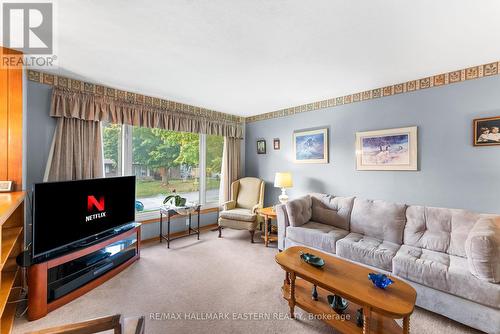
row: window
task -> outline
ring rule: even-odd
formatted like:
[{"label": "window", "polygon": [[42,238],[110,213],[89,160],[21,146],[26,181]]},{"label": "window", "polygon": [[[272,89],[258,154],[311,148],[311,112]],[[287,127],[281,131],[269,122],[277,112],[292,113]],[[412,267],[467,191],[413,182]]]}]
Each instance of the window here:
[{"label": "window", "polygon": [[206,187],[205,198],[206,202],[219,202],[219,193],[221,174],[222,159],[224,138],[222,136],[208,135],[206,137]]},{"label": "window", "polygon": [[103,128],[102,136],[103,138],[103,149],[104,161],[103,159],[104,167],[105,177],[110,177],[117,176],[121,175],[121,148],[122,126],[115,124],[106,124]]},{"label": "window", "polygon": [[136,198],[144,204],[144,211],[153,211],[158,209],[166,195],[174,191],[191,201],[203,204],[218,203],[223,144],[223,136],[205,135],[192,133],[169,131],[168,130],[116,125],[104,125],[103,132],[104,168],[106,177],[125,175],[135,175],[137,180],[136,189]]}]

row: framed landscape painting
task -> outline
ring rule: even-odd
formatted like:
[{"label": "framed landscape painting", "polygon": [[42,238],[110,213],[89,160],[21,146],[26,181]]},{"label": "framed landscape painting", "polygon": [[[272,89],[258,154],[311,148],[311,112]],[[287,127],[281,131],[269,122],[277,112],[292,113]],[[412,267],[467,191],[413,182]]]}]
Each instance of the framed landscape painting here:
[{"label": "framed landscape painting", "polygon": [[298,131],[294,132],[293,137],[294,159],[294,163],[328,163],[328,128],[322,128],[322,129],[303,131]]},{"label": "framed landscape painting", "polygon": [[356,132],[356,146],[357,170],[417,170],[417,127],[400,128],[362,132]]},{"label": "framed landscape painting", "polygon": [[473,122],[474,131],[474,135],[473,142],[474,146],[485,146],[500,145],[500,116],[495,117],[475,119]]}]

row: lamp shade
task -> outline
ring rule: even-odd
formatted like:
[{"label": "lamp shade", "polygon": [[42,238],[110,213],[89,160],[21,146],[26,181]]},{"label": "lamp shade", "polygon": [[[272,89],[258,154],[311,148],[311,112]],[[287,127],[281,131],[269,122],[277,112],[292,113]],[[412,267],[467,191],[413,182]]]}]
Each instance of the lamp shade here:
[{"label": "lamp shade", "polygon": [[275,177],[274,186],[280,188],[290,188],[293,186],[292,175],[291,173],[285,172],[279,172],[275,174]]}]

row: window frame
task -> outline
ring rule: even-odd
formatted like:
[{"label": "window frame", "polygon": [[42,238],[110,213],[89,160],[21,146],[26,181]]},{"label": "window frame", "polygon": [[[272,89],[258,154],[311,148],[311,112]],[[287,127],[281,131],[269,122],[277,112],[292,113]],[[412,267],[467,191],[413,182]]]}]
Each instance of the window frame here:
[{"label": "window frame", "polygon": [[[120,176],[134,176],[132,163],[133,161],[133,125],[121,124],[121,143],[119,143],[119,148],[121,151],[119,155],[120,163],[119,161],[120,172]],[[199,181],[198,200],[203,209],[219,207],[219,202],[206,202],[207,180],[206,166],[207,150],[207,135],[199,133],[199,158],[198,167],[200,171]],[[145,212],[140,212],[136,213],[136,220],[141,221],[154,219],[158,218],[159,209]],[[107,124],[101,122],[101,132]],[[104,158],[103,160],[103,171],[104,169]],[[101,145],[105,145],[103,141]]]}]

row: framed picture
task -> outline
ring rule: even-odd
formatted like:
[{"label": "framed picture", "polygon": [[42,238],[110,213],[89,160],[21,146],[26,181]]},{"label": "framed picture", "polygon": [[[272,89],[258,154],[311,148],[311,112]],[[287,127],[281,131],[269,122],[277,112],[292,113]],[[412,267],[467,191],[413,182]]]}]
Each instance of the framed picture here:
[{"label": "framed picture", "polygon": [[495,117],[475,119],[473,121],[474,134],[473,143],[474,146],[487,146],[500,145],[500,116]]},{"label": "framed picture", "polygon": [[257,154],[266,154],[266,143],[265,139],[261,139],[257,140]]},{"label": "framed picture", "polygon": [[13,182],[11,181],[0,181],[0,192],[8,192],[12,191],[12,186]]},{"label": "framed picture", "polygon": [[417,127],[400,128],[362,132],[356,132],[356,146],[357,170],[417,170]]},{"label": "framed picture", "polygon": [[293,135],[293,143],[294,163],[328,163],[328,128],[321,128],[321,129],[302,131],[304,130],[295,131]]},{"label": "framed picture", "polygon": [[273,142],[273,146],[274,150],[280,150],[280,139],[278,138],[274,138]]}]

